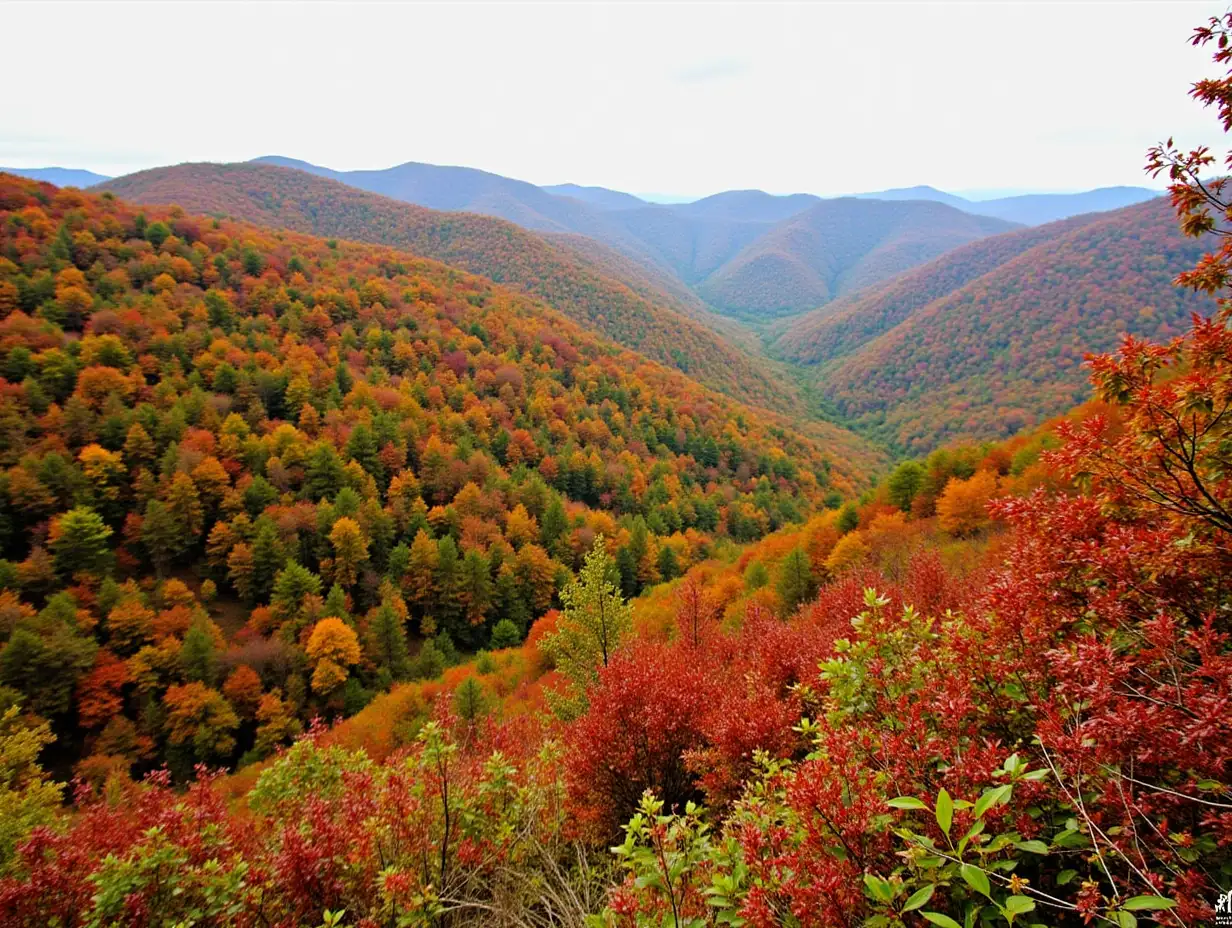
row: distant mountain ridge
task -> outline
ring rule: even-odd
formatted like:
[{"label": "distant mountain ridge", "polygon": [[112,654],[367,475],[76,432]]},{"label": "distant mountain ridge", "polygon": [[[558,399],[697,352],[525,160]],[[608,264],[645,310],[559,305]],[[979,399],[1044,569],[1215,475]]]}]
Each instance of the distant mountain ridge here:
[{"label": "distant mountain ridge", "polygon": [[892,201],[854,198],[824,200],[784,221],[730,259],[697,288],[700,295],[714,307],[738,315],[764,318],[795,311],[801,307],[822,305],[843,294],[884,280],[966,243],[1015,228],[1012,224],[995,218],[974,216],[941,203],[919,200]]},{"label": "distant mountain ridge", "polygon": [[[289,167],[432,209],[478,213],[503,218],[539,233],[584,235],[659,273],[670,274],[720,312],[748,320],[808,310],[855,286],[873,283],[970,240],[1013,228],[1012,223],[936,209],[923,200],[888,211],[872,199],[847,198],[845,207],[821,207],[830,201],[808,194],[777,196],[757,190],[729,191],[686,204],[652,205],[619,191],[574,185],[544,188],[480,170],[410,162],[380,171],[339,171],[280,156],[267,156],[255,162]],[[889,211],[915,215],[909,235],[890,246],[874,231]],[[794,219],[812,209],[827,217],[841,212],[846,228],[827,228],[823,234],[802,232]],[[845,242],[866,242],[878,255],[845,254]]]},{"label": "distant mountain ridge", "polygon": [[570,183],[540,187],[545,191],[557,196],[571,197],[603,209],[623,209],[636,208],[651,205],[648,201],[634,195],[597,186],[584,186]]},{"label": "distant mountain ridge", "polygon": [[[824,198],[805,193],[777,195],[758,190],[729,190],[688,203],[660,205],[618,190],[570,183],[542,186],[469,167],[408,162],[386,169],[341,171],[286,156],[268,155],[251,162],[291,168],[369,192],[440,211],[478,214],[504,219],[533,232],[568,239],[571,251],[591,251],[590,257],[629,279],[671,296],[688,313],[720,329],[703,302],[717,312],[749,323],[808,312],[861,287],[874,284],[973,240],[1009,230],[1016,224],[1037,225],[1083,213],[1114,209],[1152,197],[1157,192],[1138,187],[1110,187],[1074,194],[1034,194],[975,201],[925,185],[868,192],[845,198]],[[62,185],[93,186],[109,179],[93,172],[50,168],[21,170],[16,173]],[[878,203],[916,204],[902,207],[913,215],[908,233],[881,228],[886,211]],[[850,252],[853,242],[867,243],[868,255]],[[832,227],[833,216],[842,214],[842,228]],[[954,212],[932,209],[927,203],[942,204]],[[581,243],[582,238],[597,242],[597,249]]]},{"label": "distant mountain ridge", "polygon": [[110,177],[87,170],[57,167],[31,168],[0,167],[0,173],[6,173],[59,186],[70,186],[85,188],[110,180]]},{"label": "distant mountain ridge", "polygon": [[1149,200],[1161,195],[1162,191],[1132,186],[1112,186],[1075,193],[1033,193],[1004,197],[976,200],[945,192],[922,184],[916,187],[898,188],[856,195],[862,198],[891,200],[908,199],[925,199],[944,203],[970,213],[998,218],[1024,225],[1040,225],[1087,213],[1109,211]]}]

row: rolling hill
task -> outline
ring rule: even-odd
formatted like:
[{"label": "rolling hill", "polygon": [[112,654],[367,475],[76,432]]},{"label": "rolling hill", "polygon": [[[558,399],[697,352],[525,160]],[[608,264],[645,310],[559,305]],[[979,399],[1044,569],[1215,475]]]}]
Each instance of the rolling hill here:
[{"label": "rolling hill", "polygon": [[570,197],[600,208],[614,210],[636,208],[649,205],[647,201],[631,194],[596,186],[588,186],[566,183],[564,184],[542,186],[540,189],[557,196]]},{"label": "rolling hill", "polygon": [[[774,195],[758,190],[725,191],[687,204],[659,205],[613,189],[568,184],[543,187],[477,169],[410,162],[382,170],[340,171],[281,156],[265,156],[255,162],[293,168],[416,205],[449,212],[469,212],[502,218],[538,233],[587,236],[641,265],[678,278],[693,295],[694,312],[697,296],[723,313],[746,319],[801,312],[923,262],[968,241],[1010,228],[1012,224],[1036,224],[1085,212],[1115,208],[1155,195],[1144,188],[1107,188],[1080,194],[1031,195],[975,202],[926,186],[897,188],[850,197],[824,199],[810,194]],[[967,219],[936,208],[938,203],[963,212]],[[849,249],[870,251],[867,262]],[[871,205],[880,200],[897,204],[890,208]]]},{"label": "rolling hill", "polygon": [[22,168],[0,167],[0,173],[6,173],[59,186],[71,186],[86,188],[107,181],[110,177],[87,170],[57,167],[35,168]]},{"label": "rolling hill", "polygon": [[928,304],[949,294],[1035,246],[1100,219],[1098,214],[1086,215],[1039,227],[1020,229],[976,241],[951,251],[933,261],[879,284],[847,294],[818,309],[784,321],[773,346],[775,353],[794,364],[816,365],[850,353],[874,338],[888,331]]},{"label": "rolling hill", "polygon": [[967,214],[940,203],[928,201],[886,201],[852,198],[822,201],[776,226],[736,254],[698,285],[698,293],[716,309],[741,316],[765,317],[797,312],[826,303],[847,292],[876,283],[966,243],[1013,228],[1004,221]]},{"label": "rolling hill", "polygon": [[[245,687],[254,705],[267,683],[288,718],[351,715],[397,680],[439,676],[445,659],[411,660],[409,642],[450,655],[487,646],[494,637],[515,643],[558,602],[558,579],[578,568],[598,536],[625,552],[620,582],[639,590],[710,557],[717,542],[749,542],[867,487],[879,458],[857,437],[832,429],[828,443],[794,428],[791,420],[718,394],[681,373],[614,344],[519,291],[404,250],[263,227],[0,174],[0,510],[5,513],[0,550],[7,574],[0,682],[58,728],[65,767],[96,753],[96,731],[117,718],[146,745],[112,760],[139,773],[167,761],[183,777],[193,770],[166,715],[147,712],[151,694],[173,714],[184,704],[238,697],[232,669],[250,661]],[[156,645],[166,656],[141,692],[121,698],[126,673],[103,703],[95,699],[98,664],[115,668]],[[350,643],[342,663],[307,673],[321,621]],[[253,745],[231,738],[203,747],[195,759],[233,765]],[[332,701],[361,684],[367,698]],[[270,751],[299,730],[281,727]]]},{"label": "rolling hill", "polygon": [[633,281],[634,287],[610,275],[616,266],[627,272],[634,265],[615,256],[602,267],[558,241],[550,242],[512,224],[484,216],[438,212],[368,193],[331,179],[274,165],[246,163],[229,165],[188,164],[137,173],[107,183],[103,188],[135,203],[175,204],[194,212],[229,216],[278,228],[403,248],[518,288],[541,299],[590,328],[653,359],[675,366],[707,385],[762,406],[788,411],[800,410],[794,391],[766,362],[743,351],[688,315],[691,307],[660,293],[656,301],[644,295],[657,292],[649,280]]},{"label": "rolling hill", "polygon": [[798,320],[778,339],[777,350],[797,362],[820,362],[813,376],[823,400],[844,422],[913,455],[957,439],[999,438],[1064,411],[1089,397],[1084,354],[1113,350],[1125,332],[1161,342],[1184,332],[1192,312],[1210,313],[1210,299],[1173,287],[1173,277],[1200,257],[1204,243],[1182,237],[1166,198],[1157,199],[1123,209],[987,239],[945,256],[892,283]]}]

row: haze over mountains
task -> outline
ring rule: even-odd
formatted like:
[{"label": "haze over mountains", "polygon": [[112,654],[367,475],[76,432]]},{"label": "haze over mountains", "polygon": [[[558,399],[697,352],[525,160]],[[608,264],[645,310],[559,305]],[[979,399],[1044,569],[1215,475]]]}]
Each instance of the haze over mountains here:
[{"label": "haze over mountains", "polygon": [[[976,201],[925,186],[886,189],[845,198],[822,198],[811,194],[773,195],[757,190],[726,191],[687,204],[652,204],[631,194],[601,187],[564,184],[543,187],[477,169],[410,162],[382,170],[342,171],[283,156],[265,156],[255,162],[292,168],[431,209],[501,217],[540,234],[582,236],[607,246],[633,262],[674,297],[698,309],[702,299],[721,312],[749,322],[802,312],[980,237],[1008,230],[1012,224],[1039,224],[1086,212],[1118,208],[1156,195],[1145,187],[1114,187],[1074,194],[1036,194]],[[86,186],[108,180],[99,174],[51,168],[12,172],[60,184]],[[910,203],[895,219],[872,201]],[[845,200],[862,201],[860,205],[837,206]]]}]

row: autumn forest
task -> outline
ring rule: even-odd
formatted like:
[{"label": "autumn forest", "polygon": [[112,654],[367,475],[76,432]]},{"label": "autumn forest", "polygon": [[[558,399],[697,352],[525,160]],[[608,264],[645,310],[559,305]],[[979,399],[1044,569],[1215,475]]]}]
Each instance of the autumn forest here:
[{"label": "autumn forest", "polygon": [[[1217,925],[1232,906],[1232,222],[1232,154],[1168,141],[1145,153],[1149,189],[971,202],[926,187],[831,199],[736,190],[677,206],[577,184],[543,188],[475,170],[409,163],[386,171],[335,171],[287,158],[153,168],[126,176],[0,170],[0,928],[775,928]],[[1232,13],[1200,25],[1189,38],[1221,73],[1189,88],[1222,133],[1232,129]]]}]

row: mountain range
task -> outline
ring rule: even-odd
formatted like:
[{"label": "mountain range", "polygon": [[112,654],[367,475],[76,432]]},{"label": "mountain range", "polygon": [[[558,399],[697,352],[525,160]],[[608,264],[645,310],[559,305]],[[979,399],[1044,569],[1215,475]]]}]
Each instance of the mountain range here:
[{"label": "mountain range", "polygon": [[[382,170],[342,171],[283,156],[265,156],[255,162],[291,168],[430,209],[500,217],[542,235],[584,236],[638,264],[639,274],[659,278],[659,286],[698,311],[703,300],[720,313],[753,323],[806,311],[980,237],[1008,230],[1014,224],[1036,225],[1082,213],[1117,208],[1155,196],[1147,187],[1112,187],[1074,194],[1035,194],[976,201],[925,186],[888,189],[828,200],[811,194],[772,195],[758,190],[728,191],[685,204],[654,204],[627,193],[602,187],[564,184],[543,187],[477,169],[410,162]],[[63,185],[87,186],[107,181],[103,175],[50,168],[12,172]],[[900,212],[872,205],[876,201],[898,202]]]},{"label": "mountain range", "polygon": [[[1162,339],[1178,330],[1190,312],[1206,310],[1204,300],[1172,289],[1171,280],[1200,247],[1176,233],[1169,208],[1147,188],[1105,188],[1081,194],[1038,194],[973,201],[929,187],[893,188],[852,197],[779,196],[756,190],[728,191],[685,204],[653,204],[619,191],[571,184],[542,187],[474,169],[409,163],[383,171],[341,171],[273,155],[237,165],[190,164],[154,169],[105,182],[99,187],[137,203],[162,204],[313,234],[404,248],[520,289],[619,343],[688,374],[703,385],[792,416],[829,441],[851,442],[817,417],[851,427],[897,453],[918,453],[952,439],[1000,437],[1062,411],[1087,396],[1083,350],[1108,350],[1126,332]],[[745,324],[754,322],[764,335],[764,347]]]},{"label": "mountain range", "polygon": [[137,204],[176,204],[189,211],[232,217],[270,227],[402,248],[521,289],[609,338],[689,374],[707,386],[783,411],[799,411],[794,388],[765,361],[722,335],[722,320],[702,321],[709,315],[699,302],[676,299],[640,266],[594,241],[576,250],[564,236],[549,240],[500,219],[468,213],[444,213],[370,193],[320,175],[273,165],[250,162],[230,165],[188,164],[149,170],[107,182],[100,188]]}]

